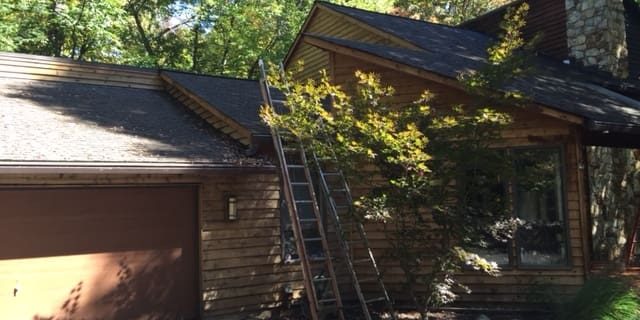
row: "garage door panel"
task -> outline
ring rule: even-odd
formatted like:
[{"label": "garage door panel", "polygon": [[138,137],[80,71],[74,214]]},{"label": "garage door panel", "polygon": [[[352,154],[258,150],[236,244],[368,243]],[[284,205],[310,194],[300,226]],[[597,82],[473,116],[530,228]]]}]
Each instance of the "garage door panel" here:
[{"label": "garage door panel", "polygon": [[[196,189],[189,187],[161,188],[112,188],[0,190],[0,200],[3,206],[0,216],[4,230],[0,236],[0,243],[12,243],[0,247],[0,319],[44,319],[69,317],[91,319],[174,319],[178,316],[193,317],[197,315],[197,297],[195,236],[196,226]],[[47,208],[48,212],[43,215],[42,208]],[[16,214],[24,218],[16,220]],[[11,214],[5,208],[11,208]]]}]

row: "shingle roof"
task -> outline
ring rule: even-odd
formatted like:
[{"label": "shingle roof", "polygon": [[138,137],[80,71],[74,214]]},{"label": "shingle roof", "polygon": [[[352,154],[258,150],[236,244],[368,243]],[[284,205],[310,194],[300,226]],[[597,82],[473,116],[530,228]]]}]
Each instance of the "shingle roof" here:
[{"label": "shingle roof", "polygon": [[[338,45],[368,53],[376,56],[455,79],[460,73],[479,70],[487,64],[486,48],[495,40],[484,34],[469,30],[352,8],[322,2],[321,4],[373,27],[412,43],[423,50],[414,50],[342,39],[313,34],[306,34]],[[600,77],[543,57],[535,57],[534,62],[534,73],[511,82],[504,89],[518,89],[540,104],[586,118],[588,126],[594,130],[611,130],[624,132],[633,131],[640,133],[640,102],[606,89],[595,84],[607,82]]]},{"label": "shingle roof", "polygon": [[270,135],[269,129],[262,121],[259,116],[259,110],[262,104],[262,98],[259,83],[254,80],[209,76],[170,71],[161,71],[179,85],[187,89],[207,102],[218,110],[237,122],[255,135]]},{"label": "shingle roof", "polygon": [[475,56],[481,56],[485,54],[487,45],[490,43],[490,39],[480,33],[470,32],[464,29],[397,16],[363,10],[324,2],[320,2],[321,4],[375,28],[395,36],[411,43],[425,50],[431,50],[440,52],[445,51],[462,55]]},{"label": "shingle roof", "polygon": [[[640,130],[640,102],[621,95],[596,85],[574,79],[568,79],[564,77],[572,75],[565,66],[547,61],[543,63],[538,60],[535,66],[535,72],[509,82],[503,89],[521,91],[529,98],[544,105],[569,113],[588,118],[587,125],[594,129],[601,130],[603,125],[607,124],[615,126],[615,131]],[[480,70],[485,64],[485,60],[480,57],[469,57],[441,52],[421,51],[391,47],[323,36],[313,35],[308,35],[342,46],[361,51],[383,58],[454,79],[460,74],[473,70]]]},{"label": "shingle roof", "polygon": [[201,164],[238,164],[246,160],[241,145],[215,130],[163,91],[84,84],[0,78],[0,158],[0,162],[28,162],[32,161],[120,163]]}]

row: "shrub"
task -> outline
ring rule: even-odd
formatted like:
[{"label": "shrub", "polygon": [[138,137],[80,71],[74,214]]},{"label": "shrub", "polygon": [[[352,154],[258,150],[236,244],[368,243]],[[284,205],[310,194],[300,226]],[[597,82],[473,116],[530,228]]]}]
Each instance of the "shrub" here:
[{"label": "shrub", "polygon": [[561,306],[563,310],[559,310],[559,320],[640,320],[640,297],[624,279],[603,277],[601,278],[594,278],[587,281],[584,286],[572,300]]}]

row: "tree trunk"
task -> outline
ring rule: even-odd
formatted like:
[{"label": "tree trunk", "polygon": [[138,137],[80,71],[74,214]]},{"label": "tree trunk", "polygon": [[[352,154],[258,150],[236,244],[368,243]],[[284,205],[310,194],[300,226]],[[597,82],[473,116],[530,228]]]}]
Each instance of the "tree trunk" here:
[{"label": "tree trunk", "polygon": [[592,223],[591,228],[593,243],[593,260],[598,261],[604,261],[618,263],[623,263],[627,238],[631,231],[640,202],[640,153],[631,149],[599,147],[588,147],[587,152],[589,175],[591,219]]}]

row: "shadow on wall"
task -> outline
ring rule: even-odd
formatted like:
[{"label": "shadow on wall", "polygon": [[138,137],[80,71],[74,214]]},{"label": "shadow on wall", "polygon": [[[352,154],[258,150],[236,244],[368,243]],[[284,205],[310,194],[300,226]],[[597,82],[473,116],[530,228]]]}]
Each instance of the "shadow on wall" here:
[{"label": "shadow on wall", "polygon": [[191,305],[194,297],[184,297],[185,278],[179,275],[185,273],[181,265],[181,259],[177,258],[174,252],[164,252],[147,254],[114,254],[110,257],[120,256],[120,258],[94,279],[78,282],[71,290],[66,298],[57,311],[45,316],[37,314],[32,317],[33,320],[63,320],[86,319],[149,319],[160,320],[195,319],[198,313],[196,308]]}]

